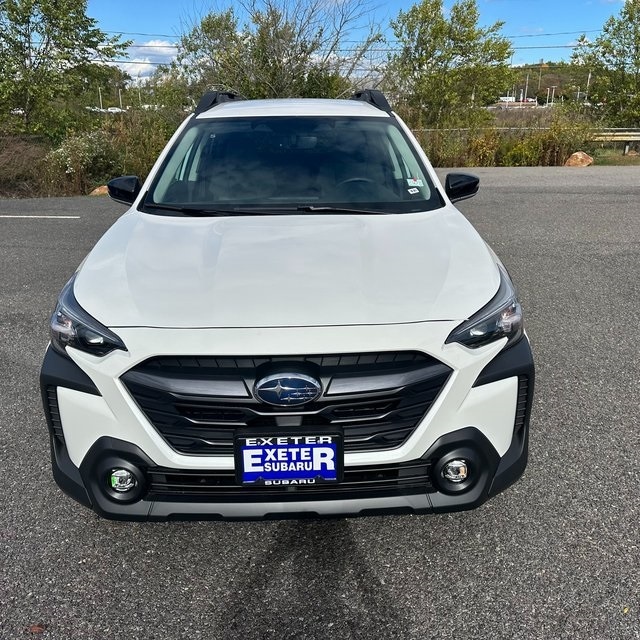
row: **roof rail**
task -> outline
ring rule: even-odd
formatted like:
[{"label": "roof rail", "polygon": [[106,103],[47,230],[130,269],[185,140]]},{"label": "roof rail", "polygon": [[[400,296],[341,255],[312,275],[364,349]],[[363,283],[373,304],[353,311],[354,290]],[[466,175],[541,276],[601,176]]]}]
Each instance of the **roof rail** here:
[{"label": "roof rail", "polygon": [[225,102],[245,99],[241,96],[232,92],[210,91],[204,94],[198,103],[195,110],[195,116],[206,111],[213,107]]},{"label": "roof rail", "polygon": [[352,95],[350,99],[362,101],[366,102],[387,113],[391,113],[392,109],[383,93],[381,91],[374,89],[366,89],[357,92]]}]

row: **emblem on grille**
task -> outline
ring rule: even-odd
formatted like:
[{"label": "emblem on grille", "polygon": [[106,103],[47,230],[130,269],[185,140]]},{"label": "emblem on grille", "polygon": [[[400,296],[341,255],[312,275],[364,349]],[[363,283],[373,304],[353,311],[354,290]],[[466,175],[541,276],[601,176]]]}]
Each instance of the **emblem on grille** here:
[{"label": "emblem on grille", "polygon": [[284,373],[268,376],[258,381],[254,388],[254,394],[257,399],[267,404],[278,406],[293,406],[312,402],[320,396],[322,389],[320,382],[308,376],[292,373]]}]

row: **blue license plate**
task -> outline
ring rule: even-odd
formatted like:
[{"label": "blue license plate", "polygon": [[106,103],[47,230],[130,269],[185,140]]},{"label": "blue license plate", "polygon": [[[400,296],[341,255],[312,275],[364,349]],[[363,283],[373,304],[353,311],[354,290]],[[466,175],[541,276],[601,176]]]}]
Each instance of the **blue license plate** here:
[{"label": "blue license plate", "polygon": [[339,434],[305,435],[249,436],[237,436],[236,441],[235,454],[236,474],[239,483],[269,486],[310,485],[324,483],[335,483],[341,480],[343,463],[342,440]]}]

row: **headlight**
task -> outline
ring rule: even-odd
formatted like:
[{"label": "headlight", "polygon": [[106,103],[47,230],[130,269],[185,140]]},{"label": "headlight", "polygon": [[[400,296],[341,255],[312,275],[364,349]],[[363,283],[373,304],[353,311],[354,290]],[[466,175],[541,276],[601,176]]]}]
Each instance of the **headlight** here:
[{"label": "headlight", "polygon": [[78,304],[73,293],[73,284],[76,276],[74,275],[66,284],[59,297],[58,302],[50,320],[50,334],[52,347],[63,355],[67,355],[64,347],[69,346],[97,356],[103,356],[116,349],[126,350],[125,345],[119,337],[92,317]]},{"label": "headlight", "polygon": [[522,310],[517,298],[515,289],[506,271],[499,265],[501,280],[499,290],[492,300],[483,308],[456,328],[447,338],[446,343],[457,342],[471,348],[477,348],[504,337],[508,338],[507,345],[516,341],[523,335],[523,321]]}]

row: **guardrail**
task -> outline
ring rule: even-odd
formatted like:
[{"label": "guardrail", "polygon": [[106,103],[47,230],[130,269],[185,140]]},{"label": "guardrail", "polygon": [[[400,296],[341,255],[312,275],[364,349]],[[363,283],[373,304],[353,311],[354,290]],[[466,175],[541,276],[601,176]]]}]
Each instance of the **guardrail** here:
[{"label": "guardrail", "polygon": [[627,155],[630,149],[631,143],[640,141],[640,129],[636,128],[632,129],[608,128],[599,130],[594,137],[594,140],[598,141],[615,142],[620,142],[624,143],[623,155]]},{"label": "guardrail", "polygon": [[[594,131],[593,140],[601,142],[622,142],[624,145],[623,155],[628,155],[632,142],[640,142],[640,128],[605,128]],[[497,131],[503,133],[519,133],[533,131],[544,131],[549,130],[549,127],[498,127],[490,128],[486,127],[477,129],[461,128],[451,128],[435,129],[431,128],[413,129],[414,133],[456,132],[461,133],[475,131]]]}]

